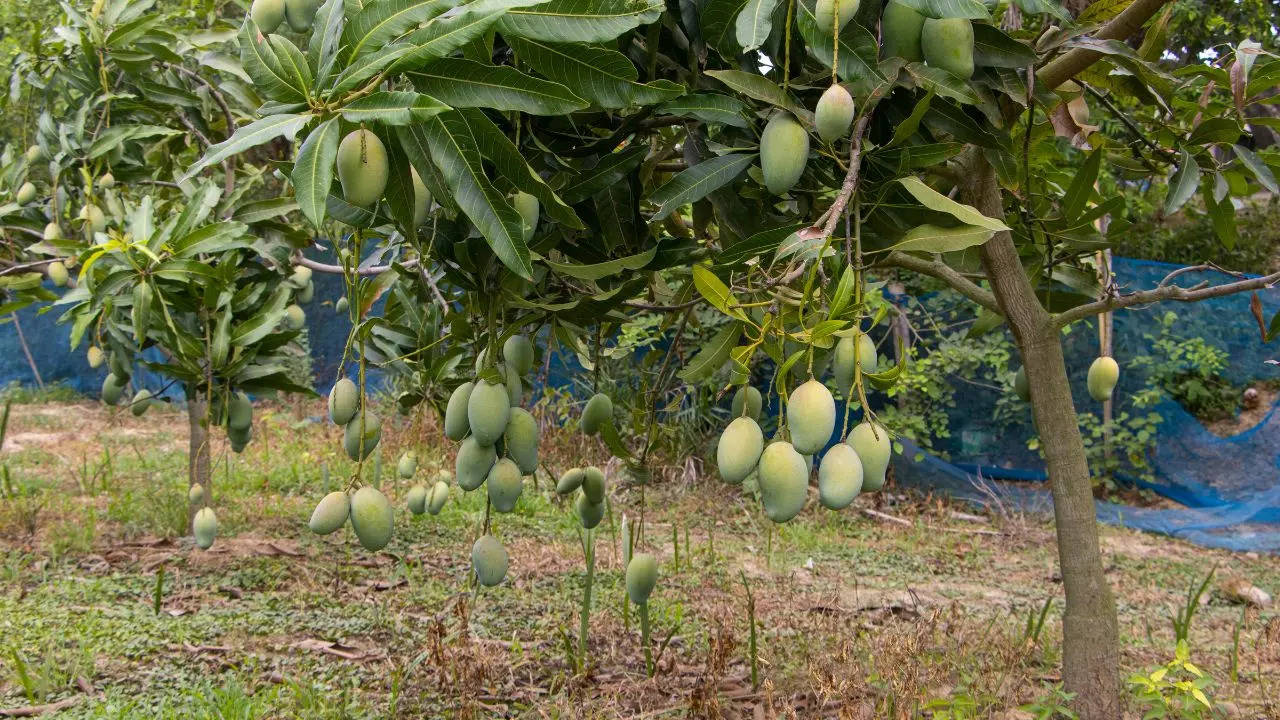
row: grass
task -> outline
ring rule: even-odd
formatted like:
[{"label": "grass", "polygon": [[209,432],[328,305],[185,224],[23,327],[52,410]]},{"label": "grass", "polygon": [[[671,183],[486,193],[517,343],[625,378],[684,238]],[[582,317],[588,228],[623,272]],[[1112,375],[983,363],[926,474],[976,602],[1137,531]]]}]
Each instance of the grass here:
[{"label": "grass", "polygon": [[[254,442],[238,457],[216,438],[212,505],[219,517],[219,538],[210,552],[196,550],[186,532],[186,418],[173,408],[156,408],[140,419],[87,402],[15,405],[4,459],[25,495],[0,499],[0,709],[65,702],[58,718],[373,718],[396,717],[741,717],[758,710],[766,717],[1019,717],[1019,706],[1054,707],[1058,701],[1062,598],[1052,531],[1046,519],[989,517],[984,524],[955,519],[946,500],[890,493],[861,498],[842,514],[812,508],[771,536],[755,502],[717,481],[673,465],[651,488],[620,488],[610,467],[612,513],[598,529],[588,673],[573,673],[563,639],[575,641],[585,568],[571,507],[552,493],[549,477],[527,484],[516,512],[494,518],[495,531],[512,556],[506,583],[473,595],[468,586],[470,547],[484,514],[483,494],[457,492],[440,516],[411,516],[403,506],[408,487],[450,467],[451,449],[428,417],[394,418],[384,423],[382,486],[397,508],[395,538],[382,554],[365,553],[346,529],[323,539],[305,530],[311,507],[323,494],[322,466],[336,487],[351,471],[336,428],[309,418],[323,414],[323,403],[259,407]],[[1188,589],[1216,565],[1220,576],[1241,576],[1274,594],[1280,587],[1280,564],[1273,558],[1200,549],[1174,540],[1104,526],[1102,544],[1120,608],[1124,676],[1165,663],[1174,655],[1172,616],[1182,609]],[[1216,680],[1213,698],[1235,704],[1248,717],[1275,717],[1280,696],[1280,618],[1274,610],[1240,609],[1211,586],[1189,632],[1193,661]],[[641,550],[658,556],[661,580],[649,606],[656,675],[647,679],[635,608],[625,607],[619,528],[622,515],[646,520]],[[551,472],[591,462],[608,468],[602,447],[571,432],[546,434],[542,454]],[[413,482],[394,478],[395,457],[412,446],[421,460]],[[746,581],[756,624],[759,689],[753,689]],[[862,508],[906,518],[906,525],[869,517]],[[163,569],[158,614],[155,610],[157,574]],[[1032,632],[1047,601],[1043,630]]]}]

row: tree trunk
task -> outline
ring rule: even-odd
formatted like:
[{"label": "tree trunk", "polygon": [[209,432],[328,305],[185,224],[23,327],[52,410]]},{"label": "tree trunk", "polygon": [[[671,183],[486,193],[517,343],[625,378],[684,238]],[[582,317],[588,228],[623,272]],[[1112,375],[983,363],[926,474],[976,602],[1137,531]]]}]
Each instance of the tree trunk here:
[{"label": "tree trunk", "polygon": [[[1020,349],[1032,397],[1033,414],[1047,464],[1053,500],[1060,566],[1067,600],[1063,623],[1063,674],[1065,690],[1075,694],[1074,708],[1082,720],[1114,720],[1121,715],[1119,692],[1118,630],[1114,597],[1104,575],[1089,468],[1071,394],[1060,336],[1027,278],[1010,234],[1001,231],[980,248],[984,269]],[[1004,218],[1002,196],[991,165],[978,153],[972,153],[967,163],[967,186],[963,188],[966,199],[988,217]]]},{"label": "tree trunk", "polygon": [[195,513],[212,497],[209,434],[206,424],[206,402],[195,397],[189,397],[187,402],[189,426],[189,448],[188,462],[189,488],[199,483],[203,488],[204,503],[190,503],[188,509],[189,523]]}]

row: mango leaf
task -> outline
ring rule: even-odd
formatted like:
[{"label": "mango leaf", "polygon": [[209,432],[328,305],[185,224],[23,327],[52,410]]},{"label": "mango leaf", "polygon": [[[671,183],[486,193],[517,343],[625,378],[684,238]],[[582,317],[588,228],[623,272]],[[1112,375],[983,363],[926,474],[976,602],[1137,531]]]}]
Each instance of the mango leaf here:
[{"label": "mango leaf", "polygon": [[731,89],[757,100],[785,109],[802,118],[811,118],[812,114],[793,100],[773,81],[757,73],[735,70],[714,70],[705,72]]},{"label": "mango leaf", "polygon": [[735,21],[735,32],[738,45],[745,52],[757,49],[765,42],[772,30],[772,16],[781,0],[747,0],[746,4],[738,15]]},{"label": "mango leaf", "polygon": [[381,0],[367,3],[352,16],[341,35],[341,45],[348,49],[348,58],[354,59],[378,49],[407,32],[436,17],[458,4],[458,0]]},{"label": "mango leaf", "polygon": [[637,167],[648,153],[648,147],[630,147],[619,151],[609,153],[600,159],[595,166],[582,172],[564,186],[560,194],[568,203],[575,204],[619,182]]},{"label": "mango leaf", "polygon": [[495,66],[461,58],[440,58],[421,70],[407,74],[417,89],[455,108],[479,107],[503,111],[512,111],[538,115],[563,115],[588,107],[589,103],[576,95],[562,84],[524,74],[512,66]]},{"label": "mango leaf", "polygon": [[1271,170],[1259,156],[1251,150],[1240,145],[1233,145],[1233,151],[1243,164],[1250,170],[1261,185],[1273,194],[1280,194],[1280,188],[1274,175]]},{"label": "mango leaf", "polygon": [[715,49],[725,60],[736,61],[742,53],[741,47],[736,42],[736,20],[748,0],[707,0],[699,5],[700,10],[699,21],[703,38],[709,46]]},{"label": "mango leaf", "polygon": [[273,332],[284,317],[286,307],[290,294],[289,288],[281,285],[272,295],[264,305],[250,318],[235,326],[231,335],[231,342],[234,347],[245,347],[250,346]]},{"label": "mango leaf", "polygon": [[1243,130],[1234,118],[1226,117],[1207,118],[1194,128],[1187,142],[1192,145],[1202,145],[1218,143],[1235,143],[1243,133]]},{"label": "mango leaf", "polygon": [[832,293],[828,303],[829,309],[828,318],[835,318],[845,309],[852,298],[856,285],[856,273],[852,265],[847,265]]},{"label": "mango leaf", "polygon": [[88,159],[96,159],[105,155],[124,143],[131,140],[161,136],[170,136],[182,134],[182,131],[163,126],[130,124],[123,124],[110,127],[104,130],[97,136],[89,147],[88,154]]},{"label": "mango leaf", "polygon": [[295,161],[291,176],[298,205],[305,217],[319,230],[325,218],[327,199],[332,183],[336,155],[339,142],[340,126],[338,118],[330,118],[312,131],[303,142]]},{"label": "mango leaf", "polygon": [[649,250],[645,252],[605,262],[590,264],[567,263],[544,260],[545,264],[557,273],[582,280],[593,281],[616,275],[627,270],[639,270],[647,266],[655,257],[658,249],[656,245]]},{"label": "mango leaf", "polygon": [[725,247],[716,258],[717,265],[721,267],[728,267],[745,262],[755,257],[766,255],[774,252],[784,240],[809,224],[806,223],[782,226],[757,233]]},{"label": "mango leaf", "polygon": [[682,206],[699,200],[718,189],[730,183],[749,167],[756,158],[754,154],[731,154],[713,158],[699,163],[682,171],[661,187],[654,191],[648,199],[660,207],[650,220],[655,221],[663,219]]},{"label": "mango leaf", "polygon": [[963,80],[940,68],[931,67],[919,62],[907,63],[905,68],[907,72],[915,81],[918,86],[937,95],[950,98],[966,104],[977,105],[981,103],[981,99],[967,81]]},{"label": "mango leaf", "polygon": [[683,117],[691,117],[709,123],[723,124],[746,129],[750,124],[747,105],[737,98],[716,93],[705,92],[687,95],[664,104],[656,112]]},{"label": "mango leaf", "polygon": [[378,121],[386,125],[404,125],[424,120],[434,115],[449,109],[449,107],[431,96],[413,92],[401,91],[385,91],[374,93],[351,102],[342,108],[342,117],[349,122],[357,123]]},{"label": "mango leaf", "polygon": [[308,59],[315,69],[315,83],[317,88],[325,88],[337,58],[341,37],[345,27],[344,0],[326,0],[318,9],[313,22],[307,52]]},{"label": "mango leaf", "polygon": [[525,38],[509,37],[508,41],[521,59],[547,78],[566,86],[573,92],[603,108],[613,109],[636,105],[647,105],[662,102],[684,94],[683,86],[664,79],[645,84],[637,82],[638,72],[632,61],[620,52],[599,46],[554,44]]},{"label": "mango leaf", "polygon": [[[861,98],[869,96],[876,87],[886,81],[877,67],[878,46],[875,36],[856,22],[851,22],[841,30],[837,75],[849,84],[855,96]],[[809,4],[802,2],[796,5],[797,25],[806,44],[806,49],[826,67],[830,67],[833,59],[831,27],[821,27],[816,18],[814,8]]]},{"label": "mango leaf", "polygon": [[430,117],[423,125],[408,127],[412,133],[422,133],[430,149],[430,157],[437,166],[455,201],[484,237],[500,261],[520,277],[531,280],[533,276],[530,254],[523,238],[523,221],[514,208],[490,182],[483,161],[482,154],[466,121],[457,110]]},{"label": "mango leaf", "polygon": [[289,103],[306,101],[306,94],[303,88],[295,85],[296,80],[292,80],[271,42],[260,34],[258,28],[252,19],[246,18],[239,35],[240,55],[240,63],[251,79],[256,90],[271,99]]},{"label": "mango leaf", "polygon": [[[1070,20],[1070,15],[1059,3],[1052,0],[1012,0],[1026,14],[1031,15],[1050,14],[1061,20]],[[1109,0],[1101,0],[1091,4],[1082,14],[1080,20],[1085,21],[1084,14],[1093,9],[1092,5],[1106,5]],[[1129,4],[1132,0],[1120,0],[1123,5]]]},{"label": "mango leaf", "polygon": [[993,231],[1009,230],[1009,227],[999,220],[987,217],[971,206],[959,203],[934,190],[914,176],[899,178],[899,183],[918,201],[929,209],[949,214],[964,223],[984,228]]},{"label": "mango leaf", "polygon": [[662,0],[552,0],[535,6],[512,10],[499,22],[498,30],[505,37],[513,36],[550,42],[571,43],[602,43],[611,41],[637,26],[656,22],[664,7]]},{"label": "mango leaf", "polygon": [[896,125],[891,141],[884,147],[891,148],[905,144],[918,130],[922,120],[929,109],[934,94],[931,90],[917,101],[910,115],[902,122]]},{"label": "mango leaf", "polygon": [[925,224],[912,229],[904,237],[893,249],[908,252],[944,253],[957,251],[985,243],[996,232],[986,227],[968,225],[946,228]]},{"label": "mango leaf", "polygon": [[1103,150],[1099,149],[1090,154],[1083,165],[1077,172],[1062,201],[1062,215],[1065,220],[1072,221],[1081,216],[1085,209],[1088,200],[1094,192],[1094,188],[1098,175],[1103,154]]},{"label": "mango leaf", "polygon": [[224,141],[209,147],[204,155],[182,176],[181,181],[189,180],[204,168],[220,162],[226,158],[283,136],[291,140],[306,124],[313,117],[308,114],[280,114],[265,117],[237,128],[231,137]]},{"label": "mango leaf", "polygon": [[692,272],[694,284],[700,295],[719,311],[736,319],[746,320],[745,314],[740,308],[732,307],[738,303],[728,286],[705,265],[695,265]]},{"label": "mango leaf", "polygon": [[273,34],[269,36],[270,45],[290,86],[299,91],[304,98],[309,97],[311,93],[313,78],[311,69],[304,55],[291,41],[281,35]]},{"label": "mango leaf", "polygon": [[977,66],[988,67],[1026,68],[1035,64],[1038,59],[1036,53],[1030,46],[1011,37],[995,26],[983,23],[974,23],[973,27],[974,33],[974,61]]},{"label": "mango leaf", "polygon": [[233,219],[240,223],[252,224],[278,217],[282,217],[299,208],[298,203],[291,197],[277,197],[243,203],[236,207]]},{"label": "mango leaf", "polygon": [[1168,182],[1169,187],[1164,206],[1165,215],[1170,215],[1176,212],[1195,194],[1200,182],[1201,172],[1198,164],[1193,157],[1187,150],[1183,149],[1178,167]]},{"label": "mango leaf", "polygon": [[988,20],[991,15],[982,0],[897,0],[903,5],[913,9],[928,18],[964,18],[982,20]]},{"label": "mango leaf", "polygon": [[679,377],[687,383],[696,383],[707,379],[724,364],[737,344],[742,332],[742,324],[733,322],[726,325],[701,348],[679,373]]}]

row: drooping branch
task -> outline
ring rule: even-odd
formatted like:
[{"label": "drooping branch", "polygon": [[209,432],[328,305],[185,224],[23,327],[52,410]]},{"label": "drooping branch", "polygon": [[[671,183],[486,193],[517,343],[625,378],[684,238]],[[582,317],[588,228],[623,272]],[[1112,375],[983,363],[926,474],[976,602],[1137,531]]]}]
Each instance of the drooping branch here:
[{"label": "drooping branch", "polygon": [[[1162,7],[1173,0],[1136,0],[1110,22],[1099,30],[1093,37],[1100,40],[1125,40],[1135,33]],[[1103,56],[1101,52],[1077,47],[1044,66],[1037,74],[1040,83],[1051,90],[1086,69]]]},{"label": "drooping branch", "polygon": [[861,116],[856,123],[851,138],[849,167],[837,197],[828,210],[821,215],[814,226],[804,231],[813,239],[825,239],[833,233],[854,193],[859,181],[863,138],[870,120],[870,112]]},{"label": "drooping branch", "polygon": [[965,277],[960,273],[943,262],[936,260],[928,260],[899,251],[892,251],[881,264],[885,266],[902,268],[941,280],[954,290],[986,309],[999,314],[1003,314],[994,294]]},{"label": "drooping branch", "polygon": [[[1164,301],[1191,302],[1223,297],[1240,293],[1269,288],[1280,282],[1280,271],[1266,276],[1241,280],[1231,283],[1207,286],[1203,283],[1190,288],[1167,284],[1168,279],[1155,289],[1107,297],[1099,301],[1078,306],[1053,316],[1054,325],[1064,327],[1074,322],[1109,311]],[[1179,274],[1190,269],[1174,271]]]},{"label": "drooping branch", "polygon": [[[296,261],[299,265],[307,267],[315,272],[331,274],[344,274],[343,266],[323,263],[299,256]],[[392,269],[392,265],[374,265],[356,269],[357,275],[368,277],[379,275]],[[407,268],[412,268],[418,264],[418,260],[409,260],[402,264]]]}]

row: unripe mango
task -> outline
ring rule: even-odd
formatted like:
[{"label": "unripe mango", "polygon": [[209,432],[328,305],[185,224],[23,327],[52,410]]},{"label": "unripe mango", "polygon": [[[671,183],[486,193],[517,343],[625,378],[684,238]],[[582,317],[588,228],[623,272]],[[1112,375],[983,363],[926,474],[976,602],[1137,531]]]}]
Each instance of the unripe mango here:
[{"label": "unripe mango", "polygon": [[523,478],[518,466],[509,458],[499,459],[489,472],[486,483],[489,498],[494,510],[504,513],[511,512],[514,508],[522,492]]},{"label": "unripe mango", "polygon": [[503,581],[507,573],[509,560],[507,551],[499,541],[491,535],[484,535],[477,539],[472,548],[472,562],[477,581],[480,585],[488,587],[495,586]]},{"label": "unripe mango", "polygon": [[338,380],[331,389],[328,400],[329,415],[332,422],[340,426],[345,426],[354,418],[359,408],[359,392],[354,382],[349,378],[344,377]]},{"label": "unripe mango", "polygon": [[375,134],[362,128],[350,133],[340,142],[336,159],[337,171],[345,199],[353,205],[367,207],[377,202],[384,193],[388,178],[388,160],[385,146]]},{"label": "unripe mango", "polygon": [[152,399],[152,393],[146,389],[138,390],[130,403],[130,410],[135,417],[139,417],[143,415],[150,406]]},{"label": "unripe mango", "polygon": [[120,385],[126,384],[131,376],[132,369],[127,355],[122,352],[112,352],[108,358],[109,371],[116,376]]},{"label": "unripe mango", "polygon": [[217,523],[216,516],[211,508],[203,507],[195,514],[192,525],[193,533],[197,546],[206,550],[212,546],[217,532]]},{"label": "unripe mango", "polygon": [[105,404],[114,406],[120,401],[127,380],[121,380],[113,373],[109,373],[104,380],[102,387],[101,394],[102,399]]},{"label": "unripe mango", "polygon": [[1092,364],[1088,372],[1087,385],[1091,397],[1098,402],[1104,402],[1111,399],[1112,393],[1118,382],[1120,368],[1112,357],[1104,356],[1096,359]]},{"label": "unripe mango", "polygon": [[90,367],[95,369],[101,366],[104,362],[106,358],[105,354],[100,347],[93,345],[88,348],[87,355],[87,360]]},{"label": "unripe mango", "polygon": [[787,405],[786,421],[795,450],[802,454],[811,455],[825,448],[829,442],[835,429],[836,411],[834,400],[829,390],[822,383],[812,379],[793,390]]},{"label": "unripe mango", "polygon": [[918,62],[924,60],[921,45],[921,35],[926,18],[915,10],[896,0],[890,0],[884,10],[881,21],[882,51],[882,58],[900,57],[911,62]]},{"label": "unripe mango", "polygon": [[431,194],[422,181],[416,169],[411,167],[411,179],[414,192],[414,222],[415,226],[419,226],[423,224],[428,216],[429,211],[432,200]]},{"label": "unripe mango", "polygon": [[50,222],[45,227],[41,238],[46,241],[55,241],[63,238],[59,224],[56,222]]},{"label": "unripe mango", "polygon": [[717,447],[717,466],[722,477],[727,483],[740,484],[758,464],[763,448],[763,433],[755,420],[749,417],[738,417],[729,424],[720,436]]},{"label": "unripe mango", "polygon": [[425,511],[429,492],[425,486],[421,485],[415,485],[409,491],[406,499],[408,508],[414,515],[422,515]]},{"label": "unripe mango", "polygon": [[818,478],[819,500],[824,507],[833,510],[846,508],[861,491],[863,480],[863,469],[861,461],[854,449],[845,443],[839,443],[831,448],[823,457],[819,469]]},{"label": "unripe mango", "polygon": [[229,429],[245,431],[251,426],[253,410],[251,402],[244,392],[237,392],[232,394],[228,400],[228,416],[227,424]]},{"label": "unripe mango", "polygon": [[763,398],[761,392],[753,386],[742,386],[734,395],[731,407],[731,415],[736,418],[745,416],[758,421],[763,407]]},{"label": "unripe mango", "polygon": [[819,136],[825,143],[832,143],[848,134],[855,114],[855,105],[852,97],[844,87],[838,84],[832,84],[821,96],[815,110],[815,125]]},{"label": "unripe mango", "polygon": [[472,435],[481,445],[493,445],[504,433],[510,417],[511,402],[506,388],[502,383],[494,384],[481,379],[473,388],[468,399],[468,409],[467,416]]},{"label": "unripe mango", "polygon": [[807,499],[808,481],[809,474],[806,461],[789,442],[775,441],[765,448],[759,461],[758,480],[762,503],[767,517],[776,523],[783,523],[795,517],[803,508]]},{"label": "unripe mango", "polygon": [[25,151],[25,156],[28,163],[35,163],[44,159],[45,154],[42,148],[38,145],[33,144]]},{"label": "unripe mango", "polygon": [[262,34],[274,33],[285,19],[286,10],[284,0],[254,0],[250,10],[250,15]]},{"label": "unripe mango", "polygon": [[584,469],[579,468],[571,468],[563,473],[557,482],[556,491],[558,495],[567,495],[579,489],[583,482],[585,475]]},{"label": "unripe mango", "polygon": [[504,436],[504,443],[507,454],[515,463],[522,474],[529,475],[536,471],[538,463],[539,432],[536,420],[530,413],[522,408],[511,408],[511,415]]},{"label": "unripe mango", "polygon": [[465,491],[471,491],[483,484],[489,472],[497,460],[496,452],[493,446],[480,444],[475,437],[471,436],[465,439],[459,447],[455,462],[455,473],[459,486]]},{"label": "unripe mango", "polygon": [[428,497],[427,506],[427,512],[434,516],[439,514],[449,498],[449,484],[442,480],[438,480],[433,486]]},{"label": "unripe mango", "polygon": [[974,72],[974,37],[972,25],[969,19],[959,18],[935,19],[925,19],[921,35],[921,49],[927,64],[944,70],[962,79],[971,78]]},{"label": "unripe mango", "polygon": [[1029,383],[1025,371],[1025,367],[1020,367],[1015,375],[1014,382],[1014,389],[1017,396],[1024,402],[1030,402],[1031,398]]},{"label": "unripe mango", "polygon": [[285,319],[285,327],[292,332],[303,328],[305,324],[305,313],[298,304],[291,304],[286,308]]},{"label": "unripe mango", "polygon": [[656,585],[658,578],[658,564],[656,559],[651,553],[635,553],[626,565],[625,582],[628,595],[631,601],[639,606],[647,603]]},{"label": "unripe mango", "polygon": [[444,421],[444,434],[448,439],[456,441],[463,439],[471,431],[467,416],[469,399],[475,384],[471,382],[465,382],[452,392],[447,403]]},{"label": "unripe mango", "polygon": [[228,438],[231,450],[235,453],[240,454],[247,446],[252,438],[252,429],[249,428],[242,431],[232,430],[228,430]]},{"label": "unripe mango", "polygon": [[772,194],[781,194],[790,190],[798,181],[804,172],[809,152],[809,139],[804,127],[789,113],[779,110],[768,122],[761,136],[760,149],[761,168],[766,187]]},{"label": "unripe mango", "polygon": [[25,205],[31,202],[35,199],[37,192],[35,185],[30,182],[24,182],[19,188],[15,195],[15,201],[20,205]]},{"label": "unripe mango", "polygon": [[371,412],[366,412],[352,419],[346,426],[344,430],[344,448],[350,458],[354,461],[360,461],[369,457],[379,444],[381,436],[381,420]]},{"label": "unripe mango", "polygon": [[512,408],[518,407],[521,403],[523,396],[523,385],[519,374],[511,365],[499,365],[504,378],[504,386],[507,390],[509,406]]},{"label": "unripe mango", "polygon": [[592,435],[598,433],[605,423],[611,423],[613,418],[613,404],[609,396],[602,393],[596,393],[588,401],[582,413],[580,421],[580,427],[585,434]]},{"label": "unripe mango", "polygon": [[297,293],[295,297],[297,304],[307,304],[313,301],[314,297],[314,283],[308,280],[308,283]]},{"label": "unripe mango", "polygon": [[405,452],[399,459],[397,465],[397,473],[400,478],[408,479],[413,477],[416,471],[417,463],[417,459],[415,454],[411,452]]},{"label": "unripe mango", "polygon": [[506,340],[503,347],[503,356],[507,365],[513,368],[521,375],[526,375],[532,370],[534,362],[534,346],[528,337],[524,335],[513,335]]},{"label": "unripe mango", "polygon": [[877,367],[876,348],[870,337],[864,333],[858,333],[856,337],[842,337],[837,342],[833,352],[832,367],[833,379],[840,394],[848,399],[854,383],[855,362],[864,373],[875,372]]},{"label": "unripe mango", "polygon": [[313,271],[310,267],[300,264],[294,266],[290,276],[286,282],[292,288],[296,290],[301,290],[313,281]]},{"label": "unripe mango", "polygon": [[605,477],[603,472],[599,468],[592,466],[583,469],[582,492],[592,504],[598,504],[603,502],[605,494]]},{"label": "unripe mango", "polygon": [[597,503],[592,503],[585,494],[580,494],[575,502],[575,511],[579,519],[580,523],[584,529],[592,529],[599,525],[604,516],[605,510],[605,506],[603,502]]},{"label": "unripe mango", "polygon": [[49,278],[55,286],[62,287],[66,285],[69,278],[69,274],[65,265],[59,261],[55,261],[47,266],[47,273]]},{"label": "unripe mango", "polygon": [[337,299],[334,304],[334,311],[339,314],[347,313],[349,309],[349,302],[345,296],[344,296]]},{"label": "unripe mango", "polygon": [[892,449],[891,441],[887,430],[878,424],[873,427],[870,422],[862,422],[849,433],[846,443],[855,450],[861,462],[863,470],[862,491],[872,492],[880,490],[884,484]]},{"label": "unripe mango", "polygon": [[188,492],[188,499],[190,504],[195,505],[200,505],[204,503],[205,497],[205,493],[203,485],[199,483],[195,483],[190,486]]},{"label": "unripe mango", "polygon": [[346,491],[334,491],[325,495],[314,509],[308,524],[309,528],[313,533],[323,535],[332,533],[341,528],[346,522],[350,514],[350,499]]},{"label": "unripe mango", "polygon": [[100,188],[107,189],[113,187],[115,183],[114,176],[109,172],[105,173],[99,178],[97,183]]},{"label": "unripe mango", "polygon": [[831,35],[837,12],[837,2],[838,4],[838,25],[837,32],[842,29],[852,20],[859,8],[860,0],[817,0],[814,12],[816,23],[820,32],[824,35]]},{"label": "unripe mango", "polygon": [[352,527],[361,545],[368,551],[379,551],[387,545],[393,532],[394,512],[390,503],[383,493],[371,486],[362,486],[351,498],[350,518]]},{"label": "unripe mango", "polygon": [[300,33],[311,29],[320,1],[316,0],[285,0],[285,17],[290,27],[296,32]]},{"label": "unripe mango", "polygon": [[529,193],[517,192],[512,199],[512,204],[522,219],[523,236],[524,242],[529,243],[536,231],[540,213],[540,205],[538,199]]},{"label": "unripe mango", "polygon": [[94,232],[105,232],[107,224],[105,215],[102,210],[96,205],[88,204],[82,209],[83,218],[86,222],[88,227]]}]

